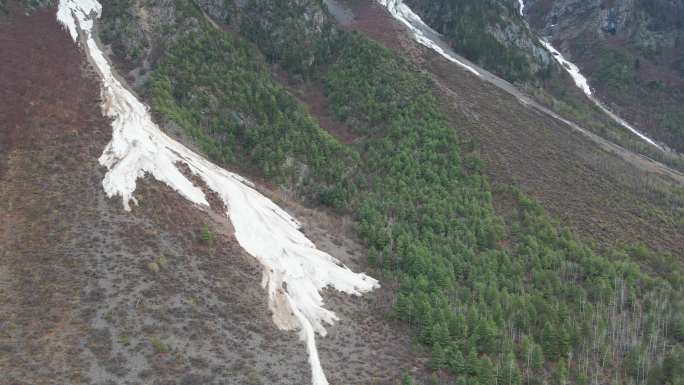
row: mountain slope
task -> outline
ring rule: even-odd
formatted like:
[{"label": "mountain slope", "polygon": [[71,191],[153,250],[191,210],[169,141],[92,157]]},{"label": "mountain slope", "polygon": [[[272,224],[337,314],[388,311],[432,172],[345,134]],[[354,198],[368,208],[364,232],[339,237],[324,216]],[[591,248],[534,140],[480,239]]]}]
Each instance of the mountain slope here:
[{"label": "mountain slope", "polygon": [[[173,1],[151,2],[121,0],[104,4],[100,35],[111,47],[116,68],[150,106],[156,124],[186,146],[203,152],[215,162],[259,181],[259,190],[302,221],[302,232],[317,245],[358,272],[372,265],[371,275],[381,278],[382,289],[358,300],[324,289],[325,306],[343,318],[317,339],[322,366],[331,384],[411,383],[408,373],[421,383],[606,383],[672,383],[677,377],[684,335],[681,256],[684,197],[676,180],[609,151],[552,115],[525,103],[522,91],[508,91],[421,45],[378,3],[317,1]],[[209,207],[189,204],[171,189],[149,177],[139,180],[133,195],[140,204],[127,213],[118,199],[108,200],[100,184],[105,173],[96,162],[109,139],[109,125],[98,112],[93,73],[83,85],[90,93],[70,93],[69,105],[89,106],[75,113],[65,105],[66,115],[101,122],[98,140],[84,126],[78,146],[63,138],[28,141],[28,148],[47,159],[46,165],[67,165],[54,173],[58,181],[76,179],[84,183],[45,185],[35,201],[24,189],[39,164],[15,147],[11,153],[25,162],[16,164],[2,159],[0,166],[12,165],[12,178],[3,179],[3,196],[12,196],[5,207],[15,223],[33,222],[37,211],[61,204],[60,192],[70,191],[69,213],[90,206],[89,217],[64,218],[99,249],[72,240],[65,251],[79,259],[61,266],[65,272],[42,279],[29,272],[45,260],[30,258],[37,251],[53,262],[57,254],[38,243],[14,241],[37,236],[30,225],[1,239],[12,259],[4,259],[2,314],[10,314],[11,331],[1,346],[11,354],[0,363],[11,370],[11,382],[43,382],[47,377],[85,383],[154,381],[176,383],[311,383],[305,348],[294,333],[281,332],[273,324],[266,291],[259,287],[261,267],[239,247],[238,223],[227,223],[224,203],[200,177],[190,179],[208,199]],[[52,281],[55,293],[70,293],[70,277],[79,277],[78,286],[89,288],[61,310],[78,323],[56,339],[45,338],[41,324],[18,322],[43,309],[43,303],[14,301]],[[40,47],[36,52],[18,46],[15,64],[39,54],[45,61],[69,40],[57,32],[44,47],[34,35],[20,29],[23,47]],[[27,67],[13,75],[8,101],[46,82],[35,81],[39,68]],[[54,20],[15,17],[4,34],[26,25],[35,33],[54,31]],[[56,145],[72,145],[80,168],[42,153]],[[66,89],[83,75],[72,63],[54,66],[53,79],[71,73]],[[79,62],[81,52],[71,45],[64,58]],[[79,354],[79,359],[65,364],[61,350]],[[47,120],[35,126],[50,129],[54,116],[38,113]],[[26,131],[24,121],[2,141]],[[13,106],[30,106],[36,101],[20,99]],[[156,134],[142,139],[166,144]],[[336,20],[324,4],[335,4]],[[89,274],[78,274],[77,266],[88,266]],[[59,98],[43,97],[47,107]],[[179,168],[189,178],[193,168]]]},{"label": "mountain slope", "polygon": [[[2,383],[96,383],[136,381],[141,374],[161,381],[180,380],[190,383],[227,382],[244,383],[250,374],[248,367],[271,367],[273,378],[289,378],[294,383],[308,382],[306,358],[296,336],[286,335],[272,325],[259,283],[260,269],[227,235],[218,235],[211,249],[196,236],[204,226],[201,213],[181,203],[171,191],[147,181],[138,193],[142,207],[132,216],[122,211],[120,202],[107,200],[100,185],[103,175],[96,160],[111,135],[110,123],[100,115],[98,77],[88,67],[83,55],[57,24],[53,9],[26,17],[15,16],[14,24],[3,25],[3,36],[15,36],[14,56],[7,57],[12,69],[2,83],[8,86],[4,105],[15,115],[3,159],[3,205],[2,274]],[[165,256],[160,272],[151,271],[150,264]],[[258,347],[271,351],[258,359],[251,352]],[[232,292],[246,293],[239,301],[227,295]],[[270,376],[263,369],[258,376]],[[271,333],[277,338],[262,339]]]}]

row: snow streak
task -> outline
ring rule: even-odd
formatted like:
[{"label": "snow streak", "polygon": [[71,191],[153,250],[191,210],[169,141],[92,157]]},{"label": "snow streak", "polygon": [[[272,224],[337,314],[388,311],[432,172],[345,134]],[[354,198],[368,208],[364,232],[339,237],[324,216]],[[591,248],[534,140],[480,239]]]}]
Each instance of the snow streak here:
[{"label": "snow streak", "polygon": [[482,75],[474,68],[466,64],[460,60],[443,48],[438,43],[437,39],[430,36],[439,37],[439,34],[422,21],[422,19],[400,0],[378,0],[379,3],[385,7],[395,19],[403,23],[411,32],[417,42],[427,47],[432,49],[448,60],[458,65],[479,77]]},{"label": "snow streak", "polygon": [[524,9],[525,7],[524,0],[518,0],[519,7],[519,11],[521,16],[524,16]]},{"label": "snow streak", "polygon": [[275,324],[283,330],[300,330],[300,337],[306,342],[312,374],[312,385],[327,385],[328,383],[320,363],[314,334],[326,335],[324,324],[332,324],[337,318],[334,313],[324,308],[320,290],[328,286],[352,295],[360,295],[379,286],[376,280],[364,274],[356,274],[328,254],[320,250],[299,230],[300,224],[283,210],[253,188],[250,182],[213,164],[163,133],[152,120],[147,107],[118,80],[93,36],[93,23],[101,15],[101,5],[95,0],[60,0],[57,15],[58,20],[77,43],[80,31],[88,54],[102,78],[103,113],[112,119],[113,137],[98,161],[109,169],[103,181],[103,188],[109,197],[121,195],[125,209],[129,210],[138,179],[148,174],[172,188],[189,201],[205,208],[209,207],[206,195],[178,170],[177,164],[183,163],[222,199],[227,209],[227,215],[233,223],[236,238],[242,247],[264,266],[262,285],[269,292],[269,303]]},{"label": "snow streak", "polygon": [[574,81],[577,87],[581,89],[588,97],[593,98],[593,94],[588,82],[588,79],[582,75],[577,65],[565,59],[561,53],[552,46],[549,42],[544,39],[539,38],[539,41],[555,59],[568,73]]}]

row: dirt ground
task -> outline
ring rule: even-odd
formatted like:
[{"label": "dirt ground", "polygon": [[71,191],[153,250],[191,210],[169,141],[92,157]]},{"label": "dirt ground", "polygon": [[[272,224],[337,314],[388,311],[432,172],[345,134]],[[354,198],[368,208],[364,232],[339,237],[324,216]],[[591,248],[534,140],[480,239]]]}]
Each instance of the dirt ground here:
[{"label": "dirt ground", "polygon": [[[111,136],[109,123],[101,116],[98,80],[82,54],[56,22],[53,9],[26,16],[14,14],[0,25],[0,170],[0,385],[29,384],[266,384],[299,385],[311,383],[307,352],[297,333],[279,331],[272,322],[265,291],[260,287],[261,267],[240,248],[223,220],[194,207],[164,186],[149,179],[139,182],[136,196],[141,205],[126,213],[119,198],[107,199],[100,185],[105,171],[96,161]],[[416,360],[410,336],[403,327],[382,318],[391,302],[391,283],[383,284],[383,289],[361,298],[326,292],[326,301],[341,320],[329,329],[328,337],[318,339],[322,363],[332,385],[393,384],[405,372],[422,370],[424,359]],[[287,208],[299,216],[313,240],[356,270],[364,270],[363,249],[336,226],[340,220],[290,202]],[[201,234],[208,231],[212,236],[208,242]]]},{"label": "dirt ground", "polygon": [[[142,183],[137,193],[144,203],[130,214],[124,211],[119,199],[106,199],[100,184],[104,173],[96,161],[112,130],[99,109],[99,84],[80,52],[55,22],[54,10],[37,13],[30,17],[14,16],[11,24],[0,25],[0,45],[4,60],[0,68],[1,100],[3,120],[1,202],[0,271],[0,384],[92,383],[182,383],[186,384],[307,383],[310,375],[304,347],[295,334],[278,331],[271,322],[264,291],[260,288],[261,268],[239,248],[232,237],[218,235],[211,246],[199,241],[198,233],[208,219],[201,211],[186,204],[168,189],[150,181]],[[159,271],[149,265],[155,261]]]}]

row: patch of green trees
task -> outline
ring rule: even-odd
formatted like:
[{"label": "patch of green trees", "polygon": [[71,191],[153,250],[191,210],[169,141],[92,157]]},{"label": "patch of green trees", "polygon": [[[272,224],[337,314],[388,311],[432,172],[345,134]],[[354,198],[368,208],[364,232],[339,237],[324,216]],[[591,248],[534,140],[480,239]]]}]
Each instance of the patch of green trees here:
[{"label": "patch of green trees", "polygon": [[258,173],[279,183],[295,186],[305,186],[308,192],[334,207],[347,206],[355,188],[347,179],[354,174],[359,160],[356,152],[345,147],[320,127],[286,91],[272,80],[266,66],[250,44],[225,33],[206,27],[201,30],[181,35],[163,57],[147,84],[147,93],[156,114],[183,127],[211,159],[220,163],[238,165],[241,169]]}]

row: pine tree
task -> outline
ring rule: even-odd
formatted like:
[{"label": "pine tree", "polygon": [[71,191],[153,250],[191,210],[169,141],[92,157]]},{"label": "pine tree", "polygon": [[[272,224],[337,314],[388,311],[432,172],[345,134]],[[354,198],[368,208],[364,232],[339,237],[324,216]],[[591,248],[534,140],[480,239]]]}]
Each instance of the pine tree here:
[{"label": "pine tree", "polygon": [[433,347],[432,352],[431,367],[436,370],[446,368],[446,355],[444,350],[440,344],[434,344]]},{"label": "pine tree", "polygon": [[478,379],[479,384],[484,385],[495,385],[497,381],[496,374],[494,366],[492,362],[488,356],[482,356],[479,361],[477,373]]},{"label": "pine tree", "polygon": [[543,352],[541,346],[537,344],[534,344],[533,347],[531,356],[530,367],[535,370],[539,370],[543,368],[545,359],[544,358]]},{"label": "pine tree", "polygon": [[443,346],[447,346],[449,342],[449,331],[447,327],[444,323],[439,322],[434,324],[432,328],[431,337],[433,345],[437,345],[438,344]]},{"label": "pine tree", "polygon": [[448,353],[448,361],[447,365],[450,373],[457,375],[466,374],[465,365],[465,359],[462,353],[459,349],[452,347]]},{"label": "pine tree", "polygon": [[558,337],[555,328],[551,324],[547,322],[544,327],[542,335],[542,340],[544,355],[549,358],[555,360],[558,356]]},{"label": "pine tree", "polygon": [[558,364],[555,371],[554,376],[555,384],[558,385],[567,385],[568,377],[567,369],[564,360],[561,360]]},{"label": "pine tree", "polygon": [[519,385],[521,377],[517,362],[513,353],[509,352],[502,363],[501,368],[499,375],[500,380],[499,383],[503,385]]},{"label": "pine tree", "polygon": [[558,343],[558,355],[562,357],[566,357],[570,350],[571,341],[570,336],[567,331],[562,327],[561,330],[557,333]]},{"label": "pine tree", "polygon": [[491,321],[485,320],[481,320],[478,324],[475,332],[477,340],[479,351],[484,352],[489,354],[493,354],[496,349],[496,339],[494,326],[492,325]]},{"label": "pine tree", "polygon": [[414,385],[414,381],[413,381],[412,377],[407,374],[406,373],[403,377],[401,384],[402,385]]},{"label": "pine tree", "polygon": [[471,349],[466,360],[465,366],[465,370],[467,374],[473,376],[477,374],[479,362],[477,353],[476,353],[475,349]]},{"label": "pine tree", "polygon": [[465,318],[462,314],[459,314],[450,318],[449,327],[449,331],[450,335],[454,336],[454,337],[459,339],[467,337],[467,330]]}]

